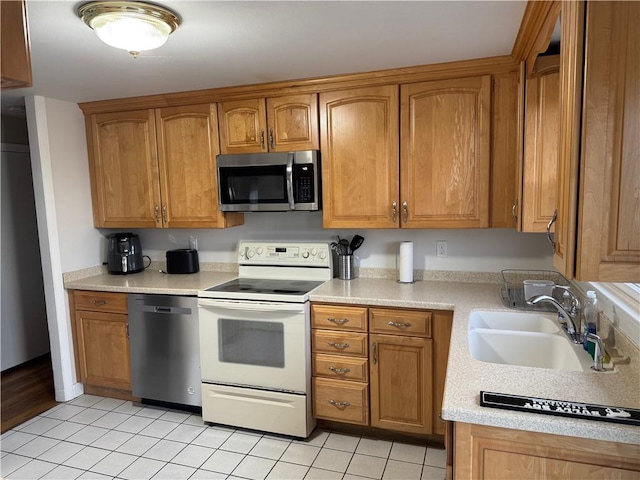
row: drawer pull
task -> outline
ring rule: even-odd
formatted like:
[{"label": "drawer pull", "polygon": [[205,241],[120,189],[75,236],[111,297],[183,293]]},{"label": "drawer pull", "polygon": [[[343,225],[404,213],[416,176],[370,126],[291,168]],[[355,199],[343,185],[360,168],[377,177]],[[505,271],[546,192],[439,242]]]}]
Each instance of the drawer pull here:
[{"label": "drawer pull", "polygon": [[331,366],[329,366],[328,369],[337,374],[342,375],[350,372],[350,369],[348,368],[338,368]]},{"label": "drawer pull", "polygon": [[389,326],[393,326],[399,328],[407,328],[412,326],[412,324],[407,322],[403,323],[402,323],[390,321],[388,323]]},{"label": "drawer pull", "polygon": [[98,300],[94,299],[93,302],[94,305],[97,306],[102,306],[107,304],[107,301],[105,300]]},{"label": "drawer pull", "polygon": [[337,349],[345,349],[349,347],[350,345],[347,343],[343,343],[327,342],[329,346],[333,347]]},{"label": "drawer pull", "polygon": [[327,401],[329,402],[328,403],[335,406],[340,409],[350,406],[350,402],[346,401],[342,402],[338,402],[332,399],[331,399]]},{"label": "drawer pull", "polygon": [[350,319],[346,318],[338,319],[336,318],[328,317],[327,320],[334,323],[338,325],[342,325],[350,321],[348,320]]}]

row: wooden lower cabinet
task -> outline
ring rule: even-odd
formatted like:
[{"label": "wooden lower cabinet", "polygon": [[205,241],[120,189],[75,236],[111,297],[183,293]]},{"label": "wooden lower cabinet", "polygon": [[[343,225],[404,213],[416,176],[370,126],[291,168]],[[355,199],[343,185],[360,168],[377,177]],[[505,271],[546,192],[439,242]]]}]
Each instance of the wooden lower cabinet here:
[{"label": "wooden lower cabinet", "polygon": [[433,397],[432,392],[433,382],[432,378],[433,356],[432,340],[428,338],[373,334],[369,336],[370,364],[371,426],[413,433],[432,434]]},{"label": "wooden lower cabinet", "polygon": [[410,435],[444,435],[446,424],[440,418],[453,313],[446,311],[322,304],[312,304],[312,342],[314,415],[319,419],[380,428]]},{"label": "wooden lower cabinet", "polygon": [[454,479],[517,479],[521,480],[534,479],[574,479],[578,480],[607,479],[630,480],[640,478],[640,445],[626,444],[493,427],[471,424],[455,423],[454,472]]},{"label": "wooden lower cabinet", "polygon": [[[116,293],[81,291],[73,291],[69,294],[72,316],[78,378],[85,387],[85,391],[94,387],[101,389],[112,389],[131,394],[131,374],[128,330],[127,295],[123,293]],[[107,390],[99,390],[104,394],[109,395]]]}]

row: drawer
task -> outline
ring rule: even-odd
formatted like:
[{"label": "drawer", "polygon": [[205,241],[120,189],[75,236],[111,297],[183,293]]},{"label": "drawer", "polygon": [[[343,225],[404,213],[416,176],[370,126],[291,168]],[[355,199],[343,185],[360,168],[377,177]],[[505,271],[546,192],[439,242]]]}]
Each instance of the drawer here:
[{"label": "drawer", "polygon": [[313,394],[314,416],[318,418],[362,425],[369,425],[368,385],[361,383],[344,381],[340,381],[318,378],[314,378],[313,385]]},{"label": "drawer", "polygon": [[424,337],[431,337],[431,330],[432,312],[428,311],[393,309],[376,309],[372,308],[369,312],[369,328],[372,333],[394,334],[419,336]]},{"label": "drawer", "polygon": [[329,378],[355,381],[362,382],[368,382],[368,362],[366,358],[349,357],[337,355],[313,354],[313,376],[317,376]]},{"label": "drawer", "polygon": [[355,307],[324,305],[312,305],[312,327],[336,330],[343,330],[367,332],[367,308],[363,307]]},{"label": "drawer", "polygon": [[366,357],[368,349],[368,335],[364,333],[338,332],[323,330],[313,330],[312,335],[312,351],[315,353],[325,353],[346,355],[353,356]]},{"label": "drawer", "polygon": [[74,300],[74,306],[76,310],[97,311],[115,313],[127,313],[127,294],[123,293],[103,292],[91,291],[73,290]]}]

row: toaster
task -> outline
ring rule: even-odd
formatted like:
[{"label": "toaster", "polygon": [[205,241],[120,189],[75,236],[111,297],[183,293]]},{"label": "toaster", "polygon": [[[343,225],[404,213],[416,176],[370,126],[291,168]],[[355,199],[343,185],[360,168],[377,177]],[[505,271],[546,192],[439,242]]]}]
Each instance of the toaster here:
[{"label": "toaster", "polygon": [[170,274],[189,274],[199,272],[199,264],[198,251],[194,249],[176,249],[172,250],[166,251],[166,271]]}]

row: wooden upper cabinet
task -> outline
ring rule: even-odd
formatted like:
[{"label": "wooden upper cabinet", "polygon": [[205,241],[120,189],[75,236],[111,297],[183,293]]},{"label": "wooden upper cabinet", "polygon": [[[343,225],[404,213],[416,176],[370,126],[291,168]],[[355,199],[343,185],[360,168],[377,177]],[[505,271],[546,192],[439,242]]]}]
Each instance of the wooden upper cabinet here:
[{"label": "wooden upper cabinet", "polygon": [[522,172],[522,182],[521,219],[520,230],[524,232],[545,232],[556,208],[556,200],[558,157],[559,119],[558,115],[560,90],[559,83],[559,55],[552,55],[537,58],[532,77],[526,80],[525,113],[524,158]]},{"label": "wooden upper cabinet", "polygon": [[219,104],[220,149],[222,154],[254,153],[267,152],[267,133],[265,100],[261,98],[247,100],[227,101]]},{"label": "wooden upper cabinet", "polygon": [[399,147],[398,143],[399,119],[398,87],[392,85],[320,93],[320,111],[323,195],[323,227],[328,228],[398,228],[400,211],[398,190],[399,168]]},{"label": "wooden upper cabinet", "polygon": [[158,178],[154,111],[150,109],[134,111],[90,115],[92,119],[88,123],[89,131],[87,136],[90,154],[90,173],[92,185],[94,214],[94,226],[106,228],[125,228],[130,227],[155,228],[160,218],[160,191]]},{"label": "wooden upper cabinet", "polygon": [[319,150],[318,115],[318,101],[317,94],[307,94],[291,96],[267,98],[268,149],[275,152],[307,150]]},{"label": "wooden upper cabinet", "polygon": [[640,283],[640,27],[640,2],[587,2],[584,108],[582,119],[583,132],[580,168],[576,276],[578,280]]},{"label": "wooden upper cabinet", "polygon": [[480,228],[489,226],[489,193],[491,130],[491,75],[484,76],[402,85],[401,171],[402,228]]},{"label": "wooden upper cabinet", "polygon": [[183,227],[213,227],[224,226],[226,217],[218,208],[216,157],[219,151],[218,142],[217,113],[215,104],[161,108],[155,111],[158,140],[158,154],[162,201],[161,211],[163,219],[163,226],[168,228]]},{"label": "wooden upper cabinet", "polygon": [[280,97],[230,101],[221,102],[219,109],[220,149],[223,154],[274,152],[302,150],[315,150],[319,149],[318,132],[318,117],[317,94],[305,94]]},{"label": "wooden upper cabinet", "polygon": [[1,83],[2,89],[20,88],[32,86],[32,74],[30,54],[30,45],[26,1],[0,1],[0,34],[2,55],[0,57]]}]

